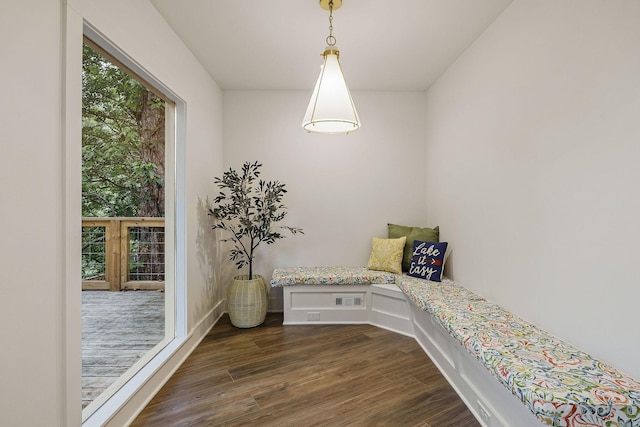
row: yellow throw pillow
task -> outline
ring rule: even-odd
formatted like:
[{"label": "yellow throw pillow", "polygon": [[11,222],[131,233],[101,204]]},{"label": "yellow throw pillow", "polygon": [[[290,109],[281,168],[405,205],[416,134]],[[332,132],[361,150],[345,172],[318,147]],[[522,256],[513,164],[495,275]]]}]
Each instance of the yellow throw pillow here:
[{"label": "yellow throw pillow", "polygon": [[402,266],[403,252],[406,241],[406,236],[393,239],[386,239],[375,237],[373,237],[372,244],[372,249],[368,263],[367,268],[371,270],[385,271],[393,273],[402,273]]}]

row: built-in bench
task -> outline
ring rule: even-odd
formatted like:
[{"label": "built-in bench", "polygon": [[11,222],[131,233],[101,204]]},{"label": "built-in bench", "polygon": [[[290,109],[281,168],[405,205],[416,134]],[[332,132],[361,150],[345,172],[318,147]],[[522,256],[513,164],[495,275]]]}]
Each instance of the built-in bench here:
[{"label": "built-in bench", "polygon": [[[545,332],[450,280],[444,279],[441,283],[358,268],[297,268],[299,269],[275,269],[271,285],[284,287],[284,314],[286,324],[331,323],[370,323],[413,336],[438,367],[482,425],[490,427],[513,427],[546,425],[575,427],[592,426],[640,426],[640,382]],[[403,319],[398,328],[390,319]],[[514,396],[524,404],[515,404]]]},{"label": "built-in bench", "polygon": [[284,325],[319,324],[347,324],[368,323],[409,336],[414,336],[410,304],[400,289],[395,284],[396,274],[355,267],[307,267],[303,268],[275,268],[271,282],[271,287],[283,287]]}]

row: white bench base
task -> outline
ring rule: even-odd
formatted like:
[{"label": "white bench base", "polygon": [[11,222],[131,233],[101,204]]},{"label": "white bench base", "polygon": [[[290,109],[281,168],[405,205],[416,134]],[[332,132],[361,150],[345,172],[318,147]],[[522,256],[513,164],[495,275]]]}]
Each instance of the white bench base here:
[{"label": "white bench base", "polygon": [[284,325],[335,324],[369,324],[414,338],[438,368],[483,427],[537,427],[543,425],[480,364],[427,313],[414,305],[395,284],[373,284],[369,285],[300,285],[283,287]]},{"label": "white bench base", "polygon": [[405,335],[414,337],[413,322],[411,315],[411,303],[406,298],[403,292],[394,284],[374,284],[370,285],[309,285],[283,286],[284,320],[283,325],[330,324],[370,324]]},{"label": "white bench base", "polygon": [[415,339],[430,358],[483,427],[539,427],[543,425],[526,407],[490,374],[488,370],[471,355],[435,321],[431,315],[411,303],[412,316],[414,320]]},{"label": "white bench base", "polygon": [[[486,427],[536,427],[541,425],[572,426],[636,425],[640,417],[640,382],[578,350],[448,279],[435,283],[405,276],[372,271],[358,267],[294,267],[274,270],[271,286],[283,286],[284,324],[340,324],[367,323],[415,338],[480,423]],[[514,337],[513,341],[504,341],[506,337]],[[594,392],[594,383],[599,388]]]}]

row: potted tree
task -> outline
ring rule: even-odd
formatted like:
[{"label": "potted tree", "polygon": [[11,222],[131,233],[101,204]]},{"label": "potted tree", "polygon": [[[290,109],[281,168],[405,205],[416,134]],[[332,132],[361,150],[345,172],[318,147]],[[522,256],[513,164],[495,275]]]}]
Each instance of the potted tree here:
[{"label": "potted tree", "polygon": [[267,290],[262,276],[253,274],[254,251],[261,243],[272,244],[277,240],[286,237],[280,232],[285,229],[292,234],[303,233],[303,229],[275,224],[285,218],[287,211],[281,200],[286,192],[285,185],[277,181],[266,181],[259,179],[261,164],[257,162],[245,162],[240,172],[230,169],[220,178],[214,177],[220,191],[214,200],[215,207],[208,212],[217,220],[211,228],[225,230],[230,236],[221,241],[234,243],[230,253],[230,258],[239,270],[248,265],[248,274],[235,276],[229,287],[227,295],[227,308],[232,324],[237,327],[246,328],[257,326],[264,322],[267,310]]}]

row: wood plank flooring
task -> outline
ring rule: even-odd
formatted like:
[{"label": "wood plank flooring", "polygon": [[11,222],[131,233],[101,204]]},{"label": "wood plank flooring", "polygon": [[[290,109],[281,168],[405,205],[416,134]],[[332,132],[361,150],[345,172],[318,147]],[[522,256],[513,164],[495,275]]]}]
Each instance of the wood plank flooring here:
[{"label": "wood plank flooring", "polygon": [[156,291],[130,291],[122,292],[100,291],[82,291],[82,409],[90,403],[147,352],[164,338],[164,293]]},{"label": "wood plank flooring", "polygon": [[432,427],[465,426],[473,427],[479,424],[414,339],[368,325],[326,325],[282,326],[282,314],[270,313],[265,324],[253,329],[238,329],[232,326],[225,315],[137,418],[131,426],[408,426]]}]

